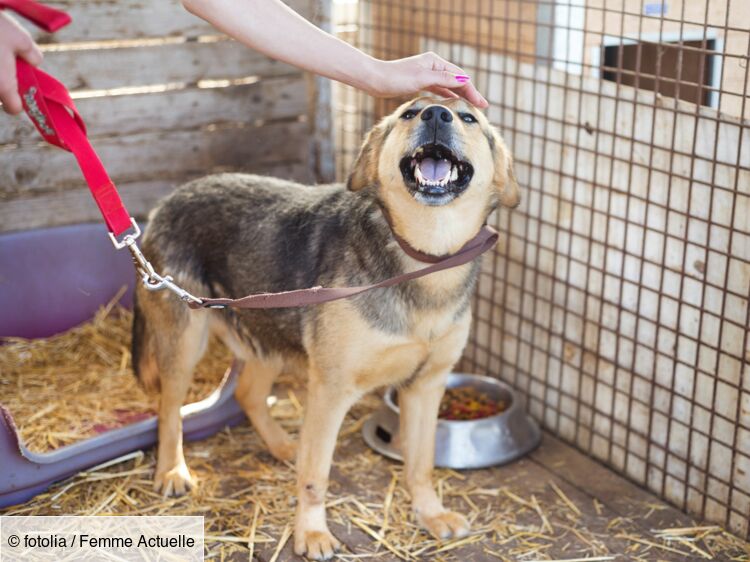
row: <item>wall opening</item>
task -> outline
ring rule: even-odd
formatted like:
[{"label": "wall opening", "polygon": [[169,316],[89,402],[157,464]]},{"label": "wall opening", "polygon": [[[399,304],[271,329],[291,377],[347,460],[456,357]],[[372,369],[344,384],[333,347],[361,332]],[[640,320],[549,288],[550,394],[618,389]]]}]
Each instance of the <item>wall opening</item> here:
[{"label": "wall opening", "polygon": [[711,107],[718,106],[717,93],[720,87],[718,80],[717,39],[703,39],[668,42],[639,41],[628,44],[603,45],[600,74],[603,79],[646,90],[655,91],[661,95]]}]

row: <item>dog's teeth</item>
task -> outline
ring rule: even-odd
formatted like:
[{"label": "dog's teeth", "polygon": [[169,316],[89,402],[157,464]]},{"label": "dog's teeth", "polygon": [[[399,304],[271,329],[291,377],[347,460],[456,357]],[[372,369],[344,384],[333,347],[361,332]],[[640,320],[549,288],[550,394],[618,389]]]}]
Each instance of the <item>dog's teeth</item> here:
[{"label": "dog's teeth", "polygon": [[414,171],[415,177],[418,183],[424,183],[424,179],[420,170],[419,166],[417,166]]},{"label": "dog's teeth", "polygon": [[450,180],[453,181],[457,181],[458,177],[458,170],[456,166],[453,166],[451,170],[450,176]]}]

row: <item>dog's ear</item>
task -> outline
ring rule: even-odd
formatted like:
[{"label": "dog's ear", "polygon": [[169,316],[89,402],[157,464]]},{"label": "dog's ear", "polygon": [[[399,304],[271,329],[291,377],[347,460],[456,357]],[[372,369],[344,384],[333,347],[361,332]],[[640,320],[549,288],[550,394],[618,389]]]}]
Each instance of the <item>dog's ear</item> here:
[{"label": "dog's ear", "polygon": [[500,203],[504,206],[514,208],[520,204],[520,194],[513,167],[513,157],[502,138],[497,130],[493,127],[491,133],[491,139],[490,143],[493,150],[493,154],[495,169],[493,181],[495,187],[498,191]]},{"label": "dog's ear", "polygon": [[382,146],[390,128],[385,118],[369,131],[361,147],[353,166],[347,182],[347,188],[352,191],[357,191],[367,186],[377,182],[378,168],[378,163]]}]

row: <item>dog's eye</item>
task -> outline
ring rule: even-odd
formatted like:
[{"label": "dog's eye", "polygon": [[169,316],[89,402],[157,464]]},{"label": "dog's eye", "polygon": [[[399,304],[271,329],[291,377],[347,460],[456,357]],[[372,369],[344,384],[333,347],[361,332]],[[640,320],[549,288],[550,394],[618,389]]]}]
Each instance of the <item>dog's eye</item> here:
[{"label": "dog's eye", "polygon": [[414,118],[418,113],[418,111],[409,109],[411,110],[409,110],[405,111],[401,116],[402,119],[409,120]]},{"label": "dog's eye", "polygon": [[469,123],[475,123],[478,121],[477,120],[472,114],[468,113],[459,113],[460,117],[464,122]]}]

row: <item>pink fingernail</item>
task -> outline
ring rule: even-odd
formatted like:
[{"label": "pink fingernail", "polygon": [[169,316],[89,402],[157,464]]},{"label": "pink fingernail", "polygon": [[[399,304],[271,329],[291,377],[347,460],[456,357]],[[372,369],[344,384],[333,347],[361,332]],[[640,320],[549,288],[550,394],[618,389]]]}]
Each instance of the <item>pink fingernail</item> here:
[{"label": "pink fingernail", "polygon": [[470,80],[470,76],[466,75],[456,75],[456,77],[455,77],[458,82],[464,83]]}]

